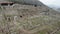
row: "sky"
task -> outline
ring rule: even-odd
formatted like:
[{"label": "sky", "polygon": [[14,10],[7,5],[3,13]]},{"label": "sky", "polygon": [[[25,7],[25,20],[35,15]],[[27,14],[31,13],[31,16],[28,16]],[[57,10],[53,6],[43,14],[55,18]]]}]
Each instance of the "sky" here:
[{"label": "sky", "polygon": [[40,1],[46,5],[47,5],[50,6],[48,5],[52,6],[56,6],[60,7],[60,0],[38,0]]}]

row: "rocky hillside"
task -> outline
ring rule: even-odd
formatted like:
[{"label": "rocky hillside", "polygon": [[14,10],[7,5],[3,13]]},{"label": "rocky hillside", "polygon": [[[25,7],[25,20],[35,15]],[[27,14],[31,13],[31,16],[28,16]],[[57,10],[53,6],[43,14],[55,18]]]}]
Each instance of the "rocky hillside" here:
[{"label": "rocky hillside", "polygon": [[31,5],[38,5],[36,6],[45,5],[42,3],[38,0],[6,0],[8,1],[20,4]]},{"label": "rocky hillside", "polygon": [[60,13],[42,4],[41,6],[27,5],[21,4],[15,3],[17,4],[13,4],[12,6],[0,6],[0,34],[60,34]]}]

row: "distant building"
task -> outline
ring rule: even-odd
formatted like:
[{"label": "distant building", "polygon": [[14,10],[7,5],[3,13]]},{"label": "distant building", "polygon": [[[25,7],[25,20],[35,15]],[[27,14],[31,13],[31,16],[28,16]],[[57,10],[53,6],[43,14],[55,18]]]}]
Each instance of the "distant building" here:
[{"label": "distant building", "polygon": [[4,1],[6,0],[0,0],[0,6],[10,6],[14,4],[14,2]]}]

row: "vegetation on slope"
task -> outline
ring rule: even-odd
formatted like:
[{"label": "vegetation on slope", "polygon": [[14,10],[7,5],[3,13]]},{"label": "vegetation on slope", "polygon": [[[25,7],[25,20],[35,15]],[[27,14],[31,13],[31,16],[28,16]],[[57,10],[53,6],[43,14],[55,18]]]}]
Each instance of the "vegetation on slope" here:
[{"label": "vegetation on slope", "polygon": [[[0,19],[1,20],[0,23],[0,34],[49,34],[53,33],[51,34],[58,33],[59,33],[60,27],[59,28],[60,24],[60,16],[58,12],[53,12],[55,11],[51,9],[47,9],[49,8],[45,6],[36,7],[27,5],[20,5],[17,7],[18,6],[13,6],[13,8],[7,8],[9,9],[6,8],[5,10],[5,8],[1,10],[2,12],[2,17],[1,16],[0,18],[3,18],[1,19],[3,20]],[[16,20],[13,18],[17,16]],[[16,0],[16,1],[17,1],[18,0]],[[1,14],[0,13],[0,15],[1,15]],[[57,31],[58,31],[58,32],[57,33]]]}]

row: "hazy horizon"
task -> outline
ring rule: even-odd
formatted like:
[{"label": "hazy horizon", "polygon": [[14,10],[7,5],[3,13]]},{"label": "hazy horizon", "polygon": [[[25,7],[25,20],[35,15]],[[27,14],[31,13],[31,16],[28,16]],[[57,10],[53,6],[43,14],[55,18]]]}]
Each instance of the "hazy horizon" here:
[{"label": "hazy horizon", "polygon": [[40,1],[46,5],[50,6],[51,7],[60,7],[60,0],[38,0]]}]

